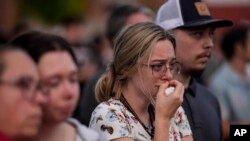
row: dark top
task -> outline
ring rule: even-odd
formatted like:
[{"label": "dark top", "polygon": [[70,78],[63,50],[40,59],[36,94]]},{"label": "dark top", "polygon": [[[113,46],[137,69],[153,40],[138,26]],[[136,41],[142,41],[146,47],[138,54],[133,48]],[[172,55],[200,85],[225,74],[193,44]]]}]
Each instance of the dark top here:
[{"label": "dark top", "polygon": [[100,69],[95,76],[88,81],[86,83],[84,87],[82,92],[83,92],[82,96],[80,100],[80,106],[79,104],[80,111],[81,109],[80,115],[77,119],[83,124],[87,126],[89,126],[89,124],[92,113],[98,104],[97,100],[95,98],[95,86],[97,82],[103,73],[105,72],[106,68],[104,67]]},{"label": "dark top", "polygon": [[197,82],[195,79],[191,79],[190,86],[186,89],[185,89],[183,105],[182,105],[187,116],[193,135],[193,137],[194,141],[221,141],[222,139],[222,125],[220,109],[218,101],[214,95],[205,87]]}]

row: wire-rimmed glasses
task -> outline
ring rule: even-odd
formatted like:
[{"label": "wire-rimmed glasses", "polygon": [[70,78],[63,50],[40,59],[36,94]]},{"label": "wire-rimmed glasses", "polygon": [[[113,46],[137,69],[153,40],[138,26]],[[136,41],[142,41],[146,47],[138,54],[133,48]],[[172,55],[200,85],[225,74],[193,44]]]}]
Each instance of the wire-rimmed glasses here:
[{"label": "wire-rimmed glasses", "polygon": [[150,64],[146,64],[144,63],[143,65],[150,67],[152,71],[152,75],[157,78],[159,78],[163,77],[166,73],[169,68],[170,73],[174,76],[180,74],[182,66],[180,62],[176,61],[173,62],[169,64],[165,63],[158,62],[160,63]]},{"label": "wire-rimmed glasses", "polygon": [[37,82],[36,83],[33,79],[25,77],[22,77],[16,80],[0,80],[0,85],[6,85],[14,87],[20,90],[23,96],[27,99],[31,101],[35,98],[38,91],[42,93],[43,95],[47,95],[49,92],[48,93],[48,88],[41,84],[42,83]]}]

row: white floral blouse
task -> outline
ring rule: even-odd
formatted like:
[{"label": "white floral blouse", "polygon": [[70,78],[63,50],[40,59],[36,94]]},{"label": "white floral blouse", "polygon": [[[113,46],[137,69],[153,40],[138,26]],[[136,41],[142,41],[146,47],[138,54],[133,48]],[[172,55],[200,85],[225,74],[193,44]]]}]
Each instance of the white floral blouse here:
[{"label": "white floral blouse", "polygon": [[[136,141],[151,141],[151,137],[150,136],[140,123],[130,111],[118,100],[111,99],[107,101],[100,103],[93,112],[92,115],[90,122],[90,128],[95,128],[93,129],[101,130],[105,134],[109,141],[110,140],[124,137],[128,137],[131,138]],[[181,141],[181,138],[185,136],[190,135],[192,134],[190,128],[189,123],[182,107],[179,107],[173,118],[171,119],[171,123],[169,131],[169,141]]]}]

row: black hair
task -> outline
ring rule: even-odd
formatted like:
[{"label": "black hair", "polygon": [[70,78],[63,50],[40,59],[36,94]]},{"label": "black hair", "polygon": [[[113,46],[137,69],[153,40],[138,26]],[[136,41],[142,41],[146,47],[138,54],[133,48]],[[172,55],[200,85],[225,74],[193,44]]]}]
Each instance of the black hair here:
[{"label": "black hair", "polygon": [[72,24],[80,24],[85,21],[80,17],[79,17],[75,16],[77,17],[71,16],[68,17],[66,17],[66,18],[62,20],[62,25],[66,27],[67,27]]},{"label": "black hair", "polygon": [[115,35],[116,37],[126,23],[128,17],[133,14],[138,13],[144,13],[149,16],[152,17],[153,17],[153,12],[151,12],[149,8],[148,10],[147,8],[140,5],[120,5],[116,7],[112,10],[112,11],[107,21],[106,34],[107,37],[110,43],[113,44],[113,39],[114,41]]},{"label": "black hair", "polygon": [[244,46],[245,48],[248,37],[248,33],[250,32],[250,26],[244,25],[239,25],[232,28],[225,33],[222,39],[221,44],[220,46],[223,53],[226,59],[228,60],[232,59],[233,56],[235,51],[236,44],[238,43],[242,45],[243,48]]},{"label": "black hair", "polygon": [[68,52],[71,56],[75,64],[77,65],[76,57],[75,56],[71,48],[69,43],[63,38],[59,36],[51,34],[44,33],[35,31],[31,31],[21,35],[10,41],[9,44],[15,45],[26,51],[33,59],[36,63],[38,63],[41,57],[46,53],[56,51],[64,51]]}]

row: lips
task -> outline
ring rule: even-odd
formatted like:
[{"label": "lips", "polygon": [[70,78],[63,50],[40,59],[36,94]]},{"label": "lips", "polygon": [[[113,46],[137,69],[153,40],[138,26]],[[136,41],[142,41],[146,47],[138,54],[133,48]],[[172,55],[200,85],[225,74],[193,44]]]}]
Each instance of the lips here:
[{"label": "lips", "polygon": [[205,52],[201,54],[196,58],[203,60],[201,61],[206,61],[211,57],[211,53],[209,52]]},{"label": "lips", "polygon": [[71,115],[74,109],[72,108],[75,108],[71,105],[66,105],[68,106],[62,106],[64,107],[60,108],[60,110],[63,114],[68,116]]},{"label": "lips", "polygon": [[35,125],[40,125],[42,121],[42,113],[36,113],[38,114],[34,114],[30,117],[29,121],[30,119],[30,123],[31,122]]}]

